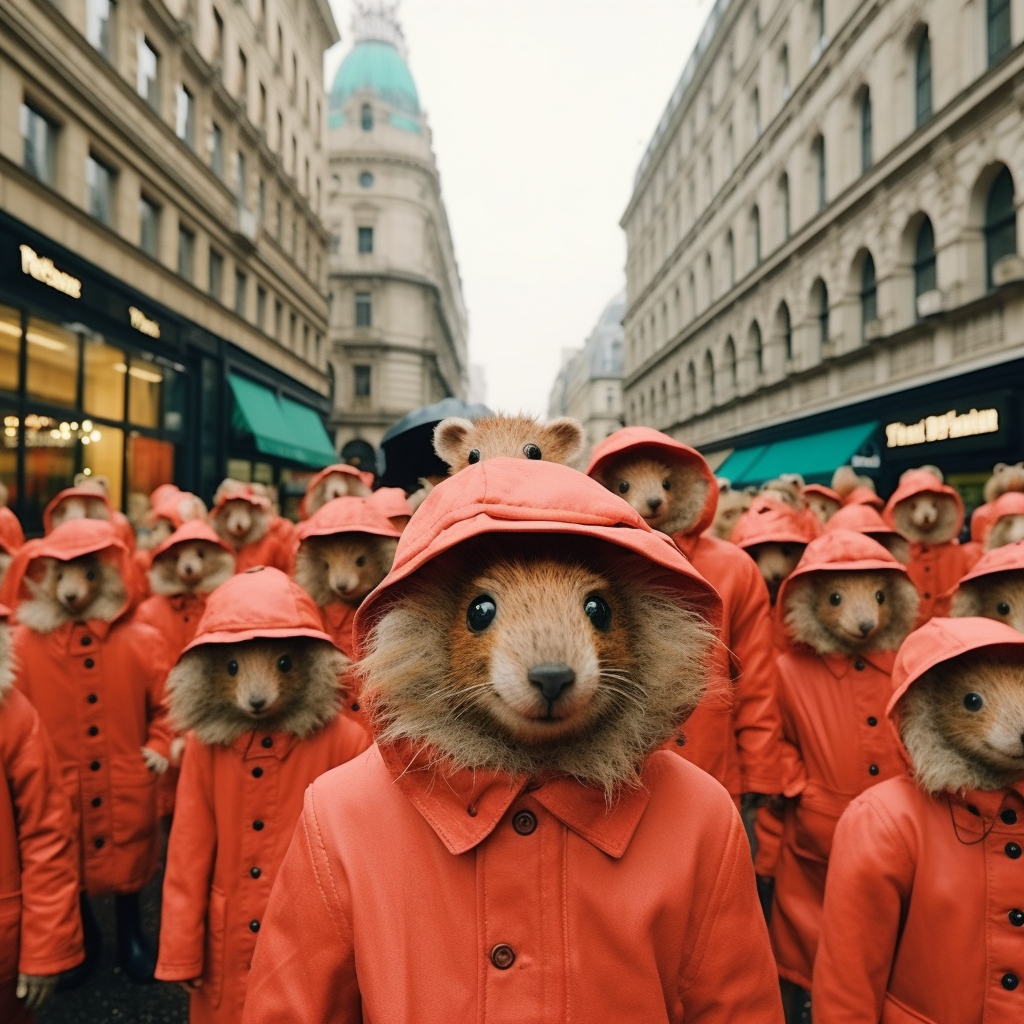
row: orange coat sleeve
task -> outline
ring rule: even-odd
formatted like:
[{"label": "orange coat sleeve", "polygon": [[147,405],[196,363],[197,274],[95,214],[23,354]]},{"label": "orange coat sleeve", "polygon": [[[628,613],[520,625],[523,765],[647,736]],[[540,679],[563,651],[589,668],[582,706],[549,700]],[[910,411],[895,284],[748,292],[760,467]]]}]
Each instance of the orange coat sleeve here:
[{"label": "orange coat sleeve", "polygon": [[60,780],[55,754],[37,713],[19,693],[7,697],[23,700],[31,715],[20,716],[24,724],[7,780],[17,818],[18,845],[21,861],[22,908],[20,934],[19,972],[34,975],[51,975],[72,968],[83,960],[84,954],[79,907],[79,861],[69,801]]},{"label": "orange coat sleeve", "polygon": [[175,735],[171,725],[165,691],[166,680],[171,667],[171,659],[163,636],[150,626],[142,631],[147,641],[152,640],[141,653],[147,668],[146,680],[148,729],[145,745],[165,757],[170,756],[170,745]]},{"label": "orange coat sleeve", "polygon": [[913,882],[914,861],[904,839],[879,804],[862,798],[853,802],[842,815],[836,830],[825,890],[823,922],[813,976],[814,1024],[879,1024],[899,934],[903,906]]},{"label": "orange coat sleeve", "polygon": [[328,859],[321,837],[314,788],[308,787],[305,794],[303,811],[273,888],[253,960],[243,1016],[243,1024],[362,1024],[363,1018],[356,970],[350,892]]},{"label": "orange coat sleeve", "polygon": [[182,761],[162,892],[161,924],[156,978],[166,981],[191,980],[203,976],[207,913],[216,851],[217,833],[212,796],[212,759],[208,749],[189,733]]}]

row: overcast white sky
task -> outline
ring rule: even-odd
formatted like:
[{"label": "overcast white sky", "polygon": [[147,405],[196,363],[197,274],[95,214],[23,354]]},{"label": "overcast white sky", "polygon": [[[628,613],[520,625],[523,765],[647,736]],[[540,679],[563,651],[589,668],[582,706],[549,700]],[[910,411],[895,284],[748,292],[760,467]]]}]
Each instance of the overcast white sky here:
[{"label": "overcast white sky", "polygon": [[[485,366],[488,402],[494,410],[544,413],[562,349],[581,345],[607,302],[624,284],[625,241],[618,223],[630,196],[633,175],[710,9],[710,0],[403,0],[399,12],[409,50],[409,64],[430,123],[469,316],[471,362]],[[328,89],[339,63],[352,46],[351,0],[330,0],[343,41],[328,54],[325,64]]]}]

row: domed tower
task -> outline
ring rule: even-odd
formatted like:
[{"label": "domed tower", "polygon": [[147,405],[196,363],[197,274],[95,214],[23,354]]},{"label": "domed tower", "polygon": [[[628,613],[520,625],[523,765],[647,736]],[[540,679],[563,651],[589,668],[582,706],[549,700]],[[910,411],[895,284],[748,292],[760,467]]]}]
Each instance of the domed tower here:
[{"label": "domed tower", "polygon": [[368,443],[376,447],[387,427],[410,410],[449,396],[465,397],[467,382],[467,322],[459,275],[426,118],[407,61],[403,36],[396,17],[397,2],[358,5],[353,27],[355,46],[341,64],[330,91],[328,121],[328,184],[325,222],[331,234],[330,267],[330,364],[334,377],[333,423],[341,453],[357,454]]}]

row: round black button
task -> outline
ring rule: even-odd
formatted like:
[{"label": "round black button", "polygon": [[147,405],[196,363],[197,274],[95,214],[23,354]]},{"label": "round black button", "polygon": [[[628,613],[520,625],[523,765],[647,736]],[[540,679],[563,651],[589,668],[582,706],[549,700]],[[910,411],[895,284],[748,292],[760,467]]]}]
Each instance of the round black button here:
[{"label": "round black button", "polygon": [[95,848],[100,849],[105,845],[105,841],[103,837],[98,837],[94,839],[94,844]]},{"label": "round black button", "polygon": [[924,595],[925,599],[931,599],[931,595],[932,596],[930,592],[925,592]]},{"label": "round black button", "polygon": [[1021,846],[1014,842],[1010,842],[1005,845],[1004,849],[1007,856],[1012,859],[1016,859],[1021,858],[1022,850]]},{"label": "round black button", "polygon": [[869,716],[867,719],[867,724],[871,727],[875,727],[878,723],[878,719],[874,716]]},{"label": "round black button", "polygon": [[250,869],[250,874],[253,879],[258,879],[261,875],[261,869],[257,866],[255,866]]},{"label": "round black button", "polygon": [[89,727],[88,731],[88,735],[94,737],[98,735],[99,729],[94,725]]},{"label": "round black button", "polygon": [[93,808],[97,808],[101,806],[102,802],[102,797],[94,797],[91,801],[91,805]]},{"label": "round black button", "polygon": [[677,736],[675,741],[677,745],[681,747],[685,745],[685,739],[682,735]]},{"label": "round black button", "polygon": [[90,646],[92,642],[92,638],[87,635],[82,637],[80,642],[82,646]]},{"label": "round black button", "polygon": [[513,829],[519,834],[524,836],[532,834],[537,829],[537,818],[530,810],[523,810],[516,813],[512,820]]},{"label": "round black button", "polygon": [[1001,812],[1000,817],[1003,822],[1011,825],[1016,823],[1018,817],[1016,812],[1012,809],[1006,809]]},{"label": "round black button", "polygon": [[259,831],[264,828],[264,822],[258,819],[253,822],[253,826],[252,826],[254,830]]},{"label": "round black button", "polygon": [[980,814],[979,810],[975,805],[969,804],[967,807],[968,812],[975,816],[979,816]]},{"label": "round black button", "polygon": [[1001,983],[1004,988],[1011,991],[1016,989],[1019,984],[1019,978],[1014,974],[1008,972],[1002,976]]},{"label": "round black button", "polygon": [[855,669],[858,671],[863,671],[865,668],[865,662],[861,659],[857,659],[854,664]]},{"label": "round black button", "polygon": [[870,774],[873,776],[878,776],[880,769],[876,764],[871,764],[868,769]]},{"label": "round black button", "polygon": [[264,773],[264,769],[258,766],[253,768],[251,773],[254,778],[260,778]]},{"label": "round black button", "polygon": [[498,944],[493,947],[490,953],[490,958],[493,965],[500,970],[505,970],[511,967],[515,963],[516,955],[512,947],[506,944]]},{"label": "round black button", "polygon": [[94,659],[90,658],[86,658],[84,661],[84,664],[87,669],[90,669],[94,667],[95,663]]},{"label": "round black button", "polygon": [[265,736],[261,741],[262,748],[270,749],[273,745],[273,739],[269,736]]},{"label": "round black button", "polygon": [[97,695],[92,693],[87,696],[87,702],[91,704],[97,703],[98,699]]},{"label": "round black button", "polygon": [[1019,909],[1013,909],[1008,914],[1008,918],[1011,924],[1016,927],[1020,927],[1024,926],[1024,912]]},{"label": "round black button", "polygon": [[249,924],[249,930],[254,933],[259,931],[260,927],[260,921],[253,919]]},{"label": "round black button", "polygon": [[95,772],[99,770],[101,766],[99,761],[94,760],[90,764],[90,770]]},{"label": "round black button", "polygon": [[360,710],[360,706],[358,702],[353,702],[350,709],[354,712],[358,712]]}]

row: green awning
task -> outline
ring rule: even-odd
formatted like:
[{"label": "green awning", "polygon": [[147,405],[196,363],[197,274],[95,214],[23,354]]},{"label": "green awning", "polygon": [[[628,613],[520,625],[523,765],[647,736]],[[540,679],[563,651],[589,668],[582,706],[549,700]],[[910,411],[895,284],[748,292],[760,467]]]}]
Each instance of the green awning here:
[{"label": "green awning", "polygon": [[828,482],[836,468],[848,462],[879,428],[878,421],[852,426],[736,451],[718,471],[718,475],[728,478],[734,486],[758,485],[786,473],[798,473],[808,482]]},{"label": "green awning", "polygon": [[280,398],[270,389],[241,376],[229,373],[228,378],[234,401],[232,424],[234,428],[252,434],[257,450],[263,454],[280,458],[312,468],[322,468],[338,460],[334,448],[321,421],[314,410],[284,397]]}]

